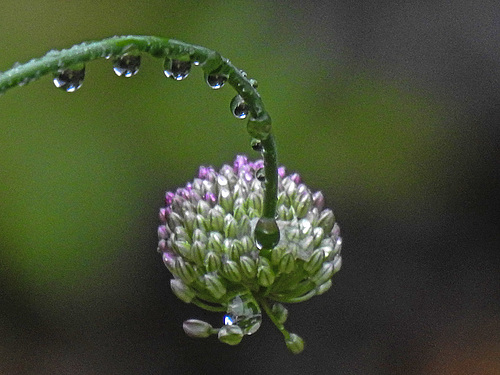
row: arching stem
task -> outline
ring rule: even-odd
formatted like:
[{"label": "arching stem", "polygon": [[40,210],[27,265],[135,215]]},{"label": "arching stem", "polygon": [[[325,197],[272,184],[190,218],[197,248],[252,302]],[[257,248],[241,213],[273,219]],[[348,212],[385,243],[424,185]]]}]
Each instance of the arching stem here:
[{"label": "arching stem", "polygon": [[60,70],[101,58],[117,57],[129,52],[144,52],[160,58],[180,59],[199,63],[204,72],[208,74],[215,72],[226,75],[228,82],[246,102],[250,113],[247,129],[251,136],[260,140],[264,149],[263,154],[265,165],[265,189],[263,218],[275,219],[277,200],[277,154],[275,141],[271,131],[271,119],[264,106],[259,94],[245,74],[217,52],[203,47],[186,43],[172,39],[150,36],[135,36],[116,36],[98,41],[86,42],[74,46],[68,49],[51,51],[41,58],[31,60],[24,64],[17,64],[12,69],[0,74],[0,94],[11,88],[18,86],[23,86],[47,74],[56,73]]}]

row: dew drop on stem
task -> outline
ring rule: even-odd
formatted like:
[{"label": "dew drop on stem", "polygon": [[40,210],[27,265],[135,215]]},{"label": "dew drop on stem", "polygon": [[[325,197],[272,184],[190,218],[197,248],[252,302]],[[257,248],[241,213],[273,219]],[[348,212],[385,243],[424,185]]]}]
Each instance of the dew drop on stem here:
[{"label": "dew drop on stem", "polygon": [[253,138],[251,141],[251,146],[254,151],[262,152],[263,150],[263,146],[261,141],[257,139]]},{"label": "dew drop on stem", "polygon": [[53,82],[56,87],[61,89],[67,92],[74,92],[80,88],[82,84],[85,77],[85,65],[80,66],[82,67],[61,69],[56,73]]},{"label": "dew drop on stem", "polygon": [[227,76],[223,74],[219,73],[211,72],[213,73],[205,74],[205,79],[208,85],[213,89],[219,89],[224,86],[224,85],[227,80]]},{"label": "dew drop on stem", "polygon": [[166,58],[164,65],[164,73],[166,77],[171,78],[178,81],[185,79],[189,75],[191,67],[191,61],[185,61],[174,59]]},{"label": "dew drop on stem", "polygon": [[235,117],[239,119],[243,119],[247,117],[249,110],[247,103],[244,100],[240,95],[236,95],[231,101],[230,106],[231,111]]},{"label": "dew drop on stem", "polygon": [[271,249],[275,247],[279,242],[280,236],[280,232],[276,220],[272,218],[261,217],[258,221],[256,225],[254,234],[255,238],[255,244],[259,250]]},{"label": "dew drop on stem", "polygon": [[265,180],[265,171],[263,167],[261,168],[260,168],[255,172],[255,176],[259,181],[264,182]]},{"label": "dew drop on stem", "polygon": [[113,63],[113,69],[117,76],[131,77],[138,73],[141,62],[141,56],[132,54],[125,54],[115,59]]}]

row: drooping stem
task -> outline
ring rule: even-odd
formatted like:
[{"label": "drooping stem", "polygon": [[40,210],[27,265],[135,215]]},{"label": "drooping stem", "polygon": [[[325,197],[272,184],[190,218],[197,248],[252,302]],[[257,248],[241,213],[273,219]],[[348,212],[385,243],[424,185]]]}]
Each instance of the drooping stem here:
[{"label": "drooping stem", "polygon": [[286,341],[290,339],[290,334],[285,328],[283,324],[278,321],[271,309],[266,299],[264,298],[257,298],[258,301],[260,305],[266,313],[273,323],[283,335]]},{"label": "drooping stem", "polygon": [[251,82],[241,70],[237,68],[227,59],[222,57],[219,53],[201,46],[193,45],[172,39],[150,36],[115,36],[104,40],[81,43],[68,49],[51,51],[41,58],[31,60],[24,64],[17,64],[12,69],[0,74],[0,94],[11,88],[24,85],[38,79],[47,74],[56,73],[60,70],[101,58],[117,57],[129,52],[141,52],[148,53],[155,57],[162,58],[178,59],[199,64],[206,74],[215,73],[226,75],[228,82],[247,103],[250,115],[247,126],[248,133],[262,142],[265,167],[265,189],[263,217],[270,219],[275,219],[277,199],[277,155],[275,141],[271,131],[271,119],[264,106],[259,94]]}]

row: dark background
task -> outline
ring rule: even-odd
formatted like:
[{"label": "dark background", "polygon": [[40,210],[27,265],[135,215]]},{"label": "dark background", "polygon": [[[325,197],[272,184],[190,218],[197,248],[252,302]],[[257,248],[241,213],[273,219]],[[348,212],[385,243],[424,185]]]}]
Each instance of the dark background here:
[{"label": "dark background", "polygon": [[281,165],[298,172],[313,190],[322,190],[341,227],[344,240],[343,265],[329,293],[290,308],[289,329],[306,339],[306,350],[296,357],[288,352],[278,331],[265,319],[260,330],[234,348],[212,339],[194,340],[184,335],[182,321],[196,317],[221,325],[221,317],[176,300],[169,288],[170,276],[156,251],[157,212],[164,193],[192,179],[201,163],[219,167],[241,152],[254,157],[244,125],[228,112],[233,89],[209,90],[196,68],[184,83],[164,79],[161,61],[145,56],[138,76],[121,80],[113,74],[108,60],[88,63],[86,80],[79,91],[70,95],[54,88],[49,76],[0,96],[0,374],[476,374],[500,374],[499,150],[500,90],[500,6],[497,1],[285,1],[147,1],[116,0],[65,2],[54,0],[2,0],[0,70],[81,41],[121,34],[149,34],[171,37],[216,49],[259,82],[259,90],[274,121]]}]

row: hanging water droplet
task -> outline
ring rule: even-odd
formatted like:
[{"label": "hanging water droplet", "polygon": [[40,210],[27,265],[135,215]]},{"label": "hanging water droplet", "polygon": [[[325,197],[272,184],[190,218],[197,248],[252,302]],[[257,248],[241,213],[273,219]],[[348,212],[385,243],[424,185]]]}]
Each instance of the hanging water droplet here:
[{"label": "hanging water droplet", "polygon": [[230,107],[233,114],[236,118],[243,119],[247,117],[249,110],[248,106],[244,100],[240,95],[236,95],[232,100],[230,104]]},{"label": "hanging water droplet", "polygon": [[219,73],[215,73],[213,72],[209,74],[205,74],[205,79],[208,85],[213,89],[219,89],[224,86],[224,85],[227,80],[227,76],[223,74]]},{"label": "hanging water droplet", "polygon": [[259,306],[251,294],[246,294],[239,296],[237,296],[229,303],[227,313],[224,317],[224,325],[238,325],[246,335],[250,335],[256,332],[260,327],[262,320],[262,314]]},{"label": "hanging water droplet", "polygon": [[191,67],[190,61],[185,61],[174,59],[165,58],[164,67],[164,73],[166,77],[171,78],[178,81],[185,79],[189,75]]},{"label": "hanging water droplet", "polygon": [[275,247],[279,242],[280,238],[280,232],[276,220],[271,218],[262,217],[258,221],[256,225],[254,233],[256,246],[257,246],[259,250],[266,249],[271,249]]},{"label": "hanging water droplet", "polygon": [[58,71],[53,81],[54,85],[58,88],[60,88],[68,92],[74,92],[80,88],[83,82],[85,75],[85,67],[83,64],[82,67],[62,69]]},{"label": "hanging water droplet", "polygon": [[262,152],[263,150],[263,146],[261,141],[257,139],[253,138],[251,141],[251,146],[254,151]]},{"label": "hanging water droplet", "polygon": [[125,54],[115,59],[113,63],[113,69],[117,76],[130,77],[138,73],[141,62],[141,56],[132,54]]},{"label": "hanging water droplet", "polygon": [[259,181],[264,182],[265,180],[265,170],[262,166],[262,168],[260,168],[255,172],[255,176]]}]

